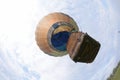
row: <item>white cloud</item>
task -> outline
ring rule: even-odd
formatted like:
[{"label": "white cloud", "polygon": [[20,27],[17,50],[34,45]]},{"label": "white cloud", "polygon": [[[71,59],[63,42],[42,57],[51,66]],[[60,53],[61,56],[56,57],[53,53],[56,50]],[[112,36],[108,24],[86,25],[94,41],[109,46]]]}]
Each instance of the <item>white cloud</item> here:
[{"label": "white cloud", "polygon": [[[59,80],[91,80],[98,80],[98,76],[100,80],[104,80],[109,76],[116,64],[119,60],[117,58],[120,54],[116,51],[118,46],[117,43],[117,39],[116,39],[119,35],[115,32],[117,29],[119,21],[118,21],[117,17],[114,17],[115,12],[112,7],[109,3],[111,3],[108,1],[104,2],[104,0],[100,1],[96,0],[92,1],[84,0],[76,1],[70,0],[72,1],[65,0],[61,1],[55,0],[51,1],[51,0],[10,0],[3,0],[5,1],[0,1],[0,8],[1,12],[0,17],[0,67],[0,79],[5,80]],[[99,41],[102,45],[101,49],[97,57],[93,63],[91,64],[75,63],[71,60],[70,59],[68,55],[63,57],[57,57],[57,58],[49,56],[40,51],[37,45],[36,44],[34,37],[35,37],[34,33],[36,28],[36,26],[41,18],[51,12],[63,12],[68,14],[75,19],[79,26],[82,26],[82,30],[86,32],[92,36]],[[107,9],[105,8],[107,5]]]}]

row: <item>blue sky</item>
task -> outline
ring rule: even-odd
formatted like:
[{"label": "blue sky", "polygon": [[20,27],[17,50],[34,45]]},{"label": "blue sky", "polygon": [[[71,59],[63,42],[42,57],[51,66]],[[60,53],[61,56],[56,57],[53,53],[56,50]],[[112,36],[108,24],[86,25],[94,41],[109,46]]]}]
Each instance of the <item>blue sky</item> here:
[{"label": "blue sky", "polygon": [[[111,74],[113,69],[117,64],[119,61],[120,54],[119,50],[120,46],[117,44],[120,44],[120,33],[117,32],[120,31],[120,25],[119,20],[120,22],[120,15],[119,17],[120,12],[119,7],[118,0],[81,0],[77,1],[73,0],[70,1],[66,0],[34,0],[0,0],[0,54],[0,79],[3,80],[106,80],[107,77]],[[61,57],[55,57],[49,56],[45,54],[40,50],[36,44],[35,37],[35,30],[38,23],[42,17],[52,12],[62,12],[67,14],[71,16],[77,23],[80,29],[84,32],[86,32],[101,43],[101,48],[94,62],[90,64],[80,63],[75,63],[70,59],[68,55]]]}]

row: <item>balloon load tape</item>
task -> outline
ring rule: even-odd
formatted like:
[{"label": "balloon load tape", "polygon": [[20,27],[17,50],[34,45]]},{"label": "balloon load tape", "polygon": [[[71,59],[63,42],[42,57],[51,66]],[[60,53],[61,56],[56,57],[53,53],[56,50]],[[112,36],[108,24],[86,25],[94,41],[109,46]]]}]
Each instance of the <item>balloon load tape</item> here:
[{"label": "balloon load tape", "polygon": [[93,62],[98,53],[98,52],[100,48],[100,43],[91,37],[86,33],[80,32],[75,32],[71,34],[68,41],[67,46],[67,50],[71,59],[75,62],[80,62],[89,63]]}]

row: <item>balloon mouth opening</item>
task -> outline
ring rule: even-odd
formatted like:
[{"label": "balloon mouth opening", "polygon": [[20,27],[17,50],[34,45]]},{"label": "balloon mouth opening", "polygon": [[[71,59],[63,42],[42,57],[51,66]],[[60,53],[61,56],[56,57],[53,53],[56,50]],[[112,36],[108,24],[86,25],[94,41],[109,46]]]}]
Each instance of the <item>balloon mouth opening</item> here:
[{"label": "balloon mouth opening", "polygon": [[56,51],[66,52],[67,50],[66,45],[67,47],[67,43],[71,33],[74,32],[78,31],[77,30],[72,24],[62,21],[58,22],[57,22],[53,24],[49,30],[48,35],[48,42],[51,48],[55,50]]},{"label": "balloon mouth opening", "polygon": [[61,51],[66,51],[66,47],[70,34],[71,33],[67,31],[63,31],[58,33],[57,33],[53,35],[52,34],[51,41],[51,42],[54,48]]}]

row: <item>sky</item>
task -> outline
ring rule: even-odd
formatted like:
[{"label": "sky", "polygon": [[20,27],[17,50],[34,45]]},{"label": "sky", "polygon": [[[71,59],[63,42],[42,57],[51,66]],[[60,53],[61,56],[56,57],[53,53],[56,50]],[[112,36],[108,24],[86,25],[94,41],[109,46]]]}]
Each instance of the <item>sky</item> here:
[{"label": "sky", "polygon": [[[120,50],[120,22],[120,15],[119,17],[120,11],[120,7],[119,5],[120,1],[116,0],[78,0],[80,1],[72,0],[39,0],[0,0],[0,80],[106,80],[112,72],[113,68],[115,68],[117,64],[120,60],[120,53],[119,48]],[[79,26],[80,31],[86,32],[95,39],[99,41],[101,43],[101,47],[99,52],[94,62],[90,64],[82,63],[75,63],[70,59],[68,55],[61,57],[55,57],[49,56],[43,53],[39,48],[36,43],[35,38],[35,33],[36,27],[39,21],[46,15],[53,12],[62,12],[69,15],[76,21],[78,26]]]}]

